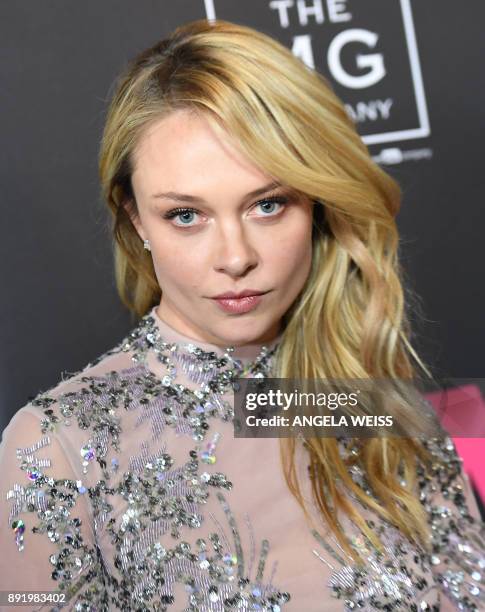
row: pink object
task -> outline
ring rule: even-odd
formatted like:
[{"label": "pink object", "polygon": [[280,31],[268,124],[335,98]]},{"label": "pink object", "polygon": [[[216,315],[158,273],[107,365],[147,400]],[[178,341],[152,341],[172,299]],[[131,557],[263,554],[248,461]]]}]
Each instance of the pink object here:
[{"label": "pink object", "polygon": [[[485,502],[485,472],[483,465],[485,454],[485,401],[478,386],[471,384],[467,384],[440,392],[434,392],[426,394],[426,398],[431,402],[439,415],[442,425],[449,431],[457,450],[458,454],[462,457],[464,470],[469,476],[481,497]],[[483,436],[481,437],[468,437],[472,432],[474,436]]]},{"label": "pink object", "polygon": [[240,314],[248,312],[254,309],[263,299],[263,295],[254,295],[246,297],[232,299],[230,298],[223,299],[221,298],[213,300],[225,311],[231,313],[235,313]]}]

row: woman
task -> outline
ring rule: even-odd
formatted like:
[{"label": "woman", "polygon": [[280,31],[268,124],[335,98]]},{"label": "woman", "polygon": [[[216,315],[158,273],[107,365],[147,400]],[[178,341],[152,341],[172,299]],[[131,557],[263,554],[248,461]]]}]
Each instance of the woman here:
[{"label": "woman", "polygon": [[482,610],[482,572],[485,555],[478,512],[451,441],[441,438],[424,443],[412,438],[337,439],[333,438],[234,438],[233,387],[236,377],[323,378],[413,378],[422,364],[411,345],[397,253],[398,237],[395,220],[401,198],[397,183],[373,162],[342,105],[322,76],[304,66],[284,46],[252,29],[220,20],[211,25],[203,20],[180,26],[170,37],[135,57],[119,80],[109,109],[100,152],[100,174],[105,198],[113,214],[117,284],[122,301],[141,318],[126,338],[81,371],[39,395],[15,415],[4,432],[1,448],[1,577],[3,591],[51,591],[50,599],[36,604],[78,610],[345,610]]}]

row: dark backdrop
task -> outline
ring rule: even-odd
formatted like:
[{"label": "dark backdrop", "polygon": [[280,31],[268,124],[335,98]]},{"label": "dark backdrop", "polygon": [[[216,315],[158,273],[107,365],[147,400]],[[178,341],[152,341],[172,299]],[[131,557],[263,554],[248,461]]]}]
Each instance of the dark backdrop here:
[{"label": "dark backdrop", "polygon": [[314,65],[330,78],[376,160],[401,183],[404,195],[398,222],[402,237],[402,257],[410,287],[421,296],[422,323],[416,322],[417,346],[436,373],[457,377],[484,377],[485,294],[482,270],[485,214],[482,193],[485,86],[483,76],[485,3],[474,0],[461,5],[451,0],[243,0],[136,0],[43,0],[0,3],[2,52],[0,56],[2,139],[0,172],[2,189],[1,255],[3,290],[1,303],[0,430],[29,398],[59,382],[63,372],[74,372],[119,341],[134,322],[120,303],[115,290],[107,213],[100,200],[96,158],[109,93],[114,79],[130,57],[167,34],[180,23],[197,18],[220,18],[250,25],[278,38],[309,65]]}]

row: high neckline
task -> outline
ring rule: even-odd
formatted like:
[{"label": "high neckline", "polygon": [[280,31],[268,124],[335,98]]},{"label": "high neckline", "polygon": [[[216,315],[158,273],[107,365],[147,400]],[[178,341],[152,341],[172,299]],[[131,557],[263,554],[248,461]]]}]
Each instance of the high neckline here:
[{"label": "high neckline", "polygon": [[222,346],[211,343],[201,341],[181,333],[161,318],[157,312],[158,304],[149,311],[148,315],[152,317],[158,329],[161,339],[164,341],[177,344],[182,348],[186,347],[190,345],[200,348],[203,352],[214,352],[219,358],[225,355],[228,349],[233,349],[230,356],[234,359],[240,360],[244,365],[255,359],[260,355],[264,347],[270,351],[276,347],[280,342],[284,332],[280,332],[273,340],[262,343],[250,343],[240,346]]}]

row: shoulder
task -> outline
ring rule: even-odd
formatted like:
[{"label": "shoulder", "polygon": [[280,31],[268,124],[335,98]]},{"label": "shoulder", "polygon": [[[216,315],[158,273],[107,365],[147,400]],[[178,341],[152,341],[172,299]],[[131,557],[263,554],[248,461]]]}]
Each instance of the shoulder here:
[{"label": "shoulder", "polygon": [[435,522],[439,517],[449,519],[453,514],[461,524],[471,524],[476,523],[481,524],[483,520],[474,494],[470,480],[463,467],[463,460],[458,453],[453,439],[447,435],[439,438],[432,438],[422,441],[423,446],[429,454],[431,460],[426,467],[422,462],[418,468],[418,478],[420,489],[420,500]]},{"label": "shoulder", "polygon": [[103,410],[110,404],[110,396],[128,386],[125,380],[137,377],[143,368],[143,360],[133,358],[134,352],[131,339],[137,335],[137,325],[117,343],[76,372],[62,372],[60,378],[55,384],[33,397],[14,414],[2,433],[0,444],[0,458],[5,458],[7,453],[16,453],[19,458],[23,450],[36,452],[45,446],[57,444],[73,453],[79,454],[79,445],[89,441],[90,434],[94,432],[108,410]]}]

